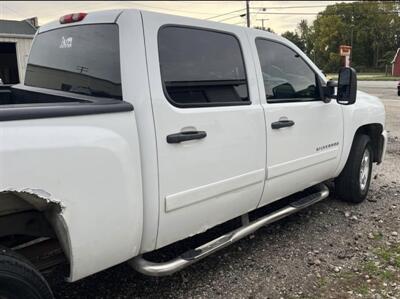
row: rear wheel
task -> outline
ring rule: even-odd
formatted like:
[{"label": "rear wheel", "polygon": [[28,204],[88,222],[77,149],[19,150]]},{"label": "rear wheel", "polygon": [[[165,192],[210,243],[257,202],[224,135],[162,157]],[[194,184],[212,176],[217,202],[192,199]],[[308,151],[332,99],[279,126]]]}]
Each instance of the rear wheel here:
[{"label": "rear wheel", "polygon": [[52,299],[53,296],[49,286],[41,274],[23,257],[10,250],[4,248],[0,248],[0,299]]},{"label": "rear wheel", "polygon": [[367,135],[357,135],[354,140],[351,151],[344,169],[337,179],[335,181],[335,192],[339,198],[349,202],[358,203],[362,202],[367,197],[371,179],[373,156],[373,152],[370,139]]}]

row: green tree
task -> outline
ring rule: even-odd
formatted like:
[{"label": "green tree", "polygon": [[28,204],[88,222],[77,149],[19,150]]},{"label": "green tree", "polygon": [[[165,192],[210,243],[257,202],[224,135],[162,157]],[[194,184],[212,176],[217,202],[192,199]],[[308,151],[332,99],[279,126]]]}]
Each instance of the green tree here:
[{"label": "green tree", "polygon": [[352,45],[352,64],[358,71],[375,69],[379,69],[383,70],[385,65],[390,62],[390,56],[394,54],[400,45],[400,19],[399,15],[400,1],[357,1],[359,2],[341,3],[327,6],[325,10],[319,13],[312,26],[308,26],[307,22],[303,20],[300,22],[296,30],[304,47],[306,53],[325,71],[336,71],[340,66],[339,45]]},{"label": "green tree", "polygon": [[307,21],[306,20],[302,20],[298,25],[295,31],[294,32],[290,31],[287,31],[282,34],[282,37],[285,37],[296,45],[304,52],[308,55],[310,56],[313,50],[313,44],[311,40],[311,29],[308,25]]},{"label": "green tree", "polygon": [[304,45],[304,52],[308,55],[310,56],[313,50],[313,44],[311,38],[312,33],[311,29],[308,24],[307,20],[303,20],[305,19],[301,20],[297,27],[297,29],[298,35],[299,35],[303,45]]},{"label": "green tree", "polygon": [[256,26],[252,28],[256,29],[263,30],[268,32],[275,33],[273,29],[270,27],[266,27]]},{"label": "green tree", "polygon": [[345,25],[338,16],[332,15],[328,15],[323,17],[316,19],[313,25],[313,33],[312,37],[313,43],[313,48],[315,52],[315,63],[321,68],[325,71],[336,71],[340,64],[340,59],[338,56],[339,47],[343,42],[344,38]]},{"label": "green tree", "polygon": [[283,37],[287,39],[293,43],[303,51],[305,51],[305,45],[303,41],[297,32],[296,32],[287,31],[283,33],[282,36]]}]

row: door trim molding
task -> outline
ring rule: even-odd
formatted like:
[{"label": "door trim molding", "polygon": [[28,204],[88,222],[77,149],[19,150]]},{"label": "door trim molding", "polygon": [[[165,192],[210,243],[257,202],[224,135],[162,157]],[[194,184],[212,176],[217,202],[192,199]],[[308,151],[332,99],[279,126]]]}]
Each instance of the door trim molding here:
[{"label": "door trim molding", "polygon": [[232,192],[241,189],[245,188],[258,183],[263,183],[265,179],[265,169],[260,169],[254,171],[209,184],[187,190],[166,196],[165,199],[165,211],[168,212],[188,206],[198,203],[202,201],[216,197],[226,193]]},{"label": "door trim molding", "polygon": [[333,159],[337,158],[339,151],[339,146],[334,147],[336,148],[326,150],[322,152],[314,154],[291,161],[278,164],[274,165],[275,166],[268,167],[268,178],[266,179],[271,179],[280,176],[297,171],[301,169],[313,166],[322,163],[329,161]]}]

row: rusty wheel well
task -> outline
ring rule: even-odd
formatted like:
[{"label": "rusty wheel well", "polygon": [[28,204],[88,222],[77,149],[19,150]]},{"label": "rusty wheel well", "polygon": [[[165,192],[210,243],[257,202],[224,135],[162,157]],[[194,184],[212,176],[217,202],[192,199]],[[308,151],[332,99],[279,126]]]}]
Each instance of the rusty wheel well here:
[{"label": "rusty wheel well", "polygon": [[60,205],[42,197],[32,191],[23,191],[7,190],[0,192],[0,245],[14,250],[24,256],[41,271],[47,270],[63,262],[68,262],[66,251],[65,244],[60,238],[60,225],[56,225],[56,219],[62,209]]},{"label": "rusty wheel well", "polygon": [[383,127],[382,125],[377,123],[372,123],[374,124],[369,124],[362,126],[359,128],[357,130],[354,137],[360,134],[362,134],[366,135],[370,137],[372,143],[373,153],[373,158],[374,158],[373,162],[381,163],[382,149],[383,140],[381,135],[383,131]]}]

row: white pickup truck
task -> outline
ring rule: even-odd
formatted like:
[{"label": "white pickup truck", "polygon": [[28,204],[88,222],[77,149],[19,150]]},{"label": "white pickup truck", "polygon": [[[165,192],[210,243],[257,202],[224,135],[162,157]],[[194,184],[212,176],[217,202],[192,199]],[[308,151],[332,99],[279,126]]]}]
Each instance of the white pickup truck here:
[{"label": "white pickup truck", "polygon": [[[349,67],[340,69],[338,83],[328,81],[310,59],[288,40],[268,32],[213,22],[136,10],[115,10],[102,12],[70,14],[40,28],[33,42],[24,83],[0,93],[0,255],[0,298],[52,298],[52,293],[41,273],[61,262],[68,264],[67,280],[72,282],[125,261],[144,274],[158,276],[171,274],[248,235],[261,227],[328,197],[326,182],[334,182],[336,196],[351,202],[362,202],[367,195],[371,178],[372,162],[382,162],[387,141],[384,106],[379,99],[357,90],[355,71]],[[146,254],[232,220],[241,220],[234,228],[168,260],[155,261]]]}]

